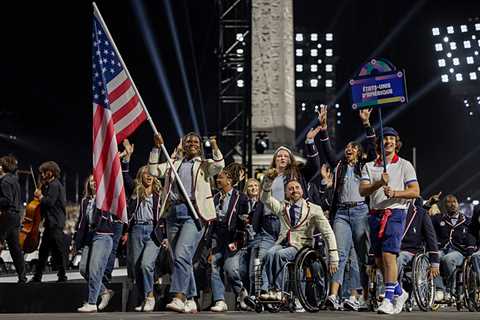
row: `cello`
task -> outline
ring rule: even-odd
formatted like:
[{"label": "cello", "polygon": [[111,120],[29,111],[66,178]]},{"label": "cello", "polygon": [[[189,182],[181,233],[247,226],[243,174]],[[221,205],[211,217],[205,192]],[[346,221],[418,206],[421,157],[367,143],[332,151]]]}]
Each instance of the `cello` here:
[{"label": "cello", "polygon": [[[41,220],[40,204],[40,200],[35,196],[34,199],[28,203],[25,211],[25,215],[23,219],[22,226],[19,235],[19,240],[20,246],[25,253],[30,253],[34,252],[38,248],[40,240],[40,236],[39,227]],[[30,167],[30,171],[34,182],[35,187],[37,190],[37,185],[33,171],[32,167]]]}]

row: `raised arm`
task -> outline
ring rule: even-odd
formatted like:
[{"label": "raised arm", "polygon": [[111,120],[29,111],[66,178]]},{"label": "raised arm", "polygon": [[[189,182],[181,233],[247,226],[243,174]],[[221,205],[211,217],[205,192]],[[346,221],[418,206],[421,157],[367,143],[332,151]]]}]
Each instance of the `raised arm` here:
[{"label": "raised arm", "polygon": [[276,169],[269,169],[265,175],[263,179],[261,198],[260,199],[272,212],[278,216],[282,215],[283,208],[282,204],[276,199],[272,195],[272,187],[273,181],[277,175]]},{"label": "raised arm", "polygon": [[363,126],[365,130],[366,137],[365,150],[366,157],[365,162],[369,162],[375,160],[377,156],[376,149],[376,137],[374,128],[370,124],[369,120],[372,109],[363,109],[359,111],[359,116],[361,120]]},{"label": "raised arm", "polygon": [[320,134],[320,147],[323,151],[323,155],[325,158],[323,162],[327,162],[332,168],[336,166],[338,160],[336,157],[335,152],[332,147],[329,139],[328,135],[327,112],[328,114],[327,106],[321,105],[318,118],[320,123],[319,128],[320,126],[319,136]]},{"label": "raised arm", "polygon": [[218,146],[216,139],[216,137],[212,136],[214,137],[210,137],[210,143],[212,147],[212,158],[214,159],[209,159],[207,160],[207,164],[206,171],[207,177],[212,177],[218,174],[225,166],[225,162],[223,158],[223,156]]}]

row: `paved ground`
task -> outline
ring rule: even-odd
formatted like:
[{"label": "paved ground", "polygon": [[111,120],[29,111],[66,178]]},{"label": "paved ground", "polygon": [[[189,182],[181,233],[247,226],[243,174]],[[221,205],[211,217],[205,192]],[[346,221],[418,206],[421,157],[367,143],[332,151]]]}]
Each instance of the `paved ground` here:
[{"label": "paved ground", "polygon": [[332,319],[353,320],[382,319],[433,319],[437,320],[456,319],[473,319],[477,320],[480,319],[480,313],[476,312],[462,312],[450,311],[428,312],[413,312],[409,313],[405,312],[394,316],[380,315],[368,312],[335,312],[323,311],[318,313],[295,313],[283,312],[276,314],[265,312],[259,314],[252,312],[231,312],[219,314],[207,312],[203,312],[193,315],[179,314],[168,312],[142,313],[100,313],[87,315],[75,313],[39,314],[0,314],[0,319],[15,319],[54,320],[83,319],[106,320],[141,319],[147,320],[152,319],[184,319],[188,318],[193,319],[223,319],[239,320],[242,319],[268,320],[283,319],[323,319],[328,320]]}]

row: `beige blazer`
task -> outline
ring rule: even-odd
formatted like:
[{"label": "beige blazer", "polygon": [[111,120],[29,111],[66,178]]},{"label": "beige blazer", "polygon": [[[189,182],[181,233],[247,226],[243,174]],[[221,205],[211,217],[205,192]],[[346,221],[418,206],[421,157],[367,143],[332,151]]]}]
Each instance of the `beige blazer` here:
[{"label": "beige blazer", "polygon": [[[193,181],[194,205],[199,217],[206,221],[210,221],[216,219],[216,213],[209,179],[217,174],[224,168],[225,164],[222,153],[218,149],[213,152],[213,159],[202,160],[199,158],[195,159],[193,167]],[[170,194],[172,191],[172,183],[175,177],[173,172],[167,162],[159,164],[158,165],[160,150],[155,149],[150,153],[149,162],[149,172],[154,176],[161,178],[165,178],[164,188],[162,189],[161,200],[160,218],[165,218],[169,211]],[[177,171],[183,159],[183,158],[173,160],[173,165]]]},{"label": "beige blazer", "polygon": [[271,190],[265,189],[262,194],[261,200],[270,210],[280,218],[281,224],[281,229],[277,244],[281,243],[286,239],[289,245],[294,247],[299,250],[307,246],[312,245],[314,231],[319,230],[328,247],[329,253],[329,263],[338,263],[339,259],[337,249],[336,239],[328,220],[324,215],[321,207],[302,199],[301,213],[300,218],[296,225],[292,226],[290,222],[290,217],[287,208],[289,208],[289,201],[280,202],[271,195]]}]

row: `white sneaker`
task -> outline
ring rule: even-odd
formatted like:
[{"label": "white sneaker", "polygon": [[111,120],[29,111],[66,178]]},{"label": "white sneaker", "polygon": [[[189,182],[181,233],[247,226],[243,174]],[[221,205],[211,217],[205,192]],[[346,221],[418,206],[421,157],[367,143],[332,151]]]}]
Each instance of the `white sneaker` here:
[{"label": "white sneaker", "polygon": [[377,310],[379,314],[394,314],[394,307],[392,303],[389,299],[383,299],[382,303],[381,304],[378,308],[378,310]]},{"label": "white sneaker", "polygon": [[355,296],[351,296],[343,302],[343,308],[347,310],[354,311],[358,311],[359,307],[359,304],[357,299]]},{"label": "white sneaker", "polygon": [[435,295],[435,302],[440,302],[444,300],[444,296],[445,296],[443,291],[441,290],[436,290]]},{"label": "white sneaker", "polygon": [[109,302],[114,295],[114,291],[109,289],[108,289],[102,293],[101,296],[101,301],[99,305],[98,306],[98,310],[102,310],[106,308],[108,306]]},{"label": "white sneaker", "polygon": [[259,298],[262,300],[271,300],[272,295],[273,297],[273,292],[271,291],[270,291],[260,294]]},{"label": "white sneaker", "polygon": [[85,313],[92,313],[97,312],[97,305],[95,304],[90,304],[86,302],[83,306],[77,309],[78,312]]},{"label": "white sneaker", "polygon": [[362,294],[358,299],[358,311],[364,311],[368,310],[368,306],[366,301],[364,297],[363,296]]},{"label": "white sneaker", "polygon": [[402,294],[396,298],[395,302],[394,309],[395,314],[399,314],[403,309],[403,307],[409,296],[407,292],[402,288]]},{"label": "white sneaker", "polygon": [[197,313],[198,311],[196,303],[194,299],[190,299],[185,302],[185,306],[184,311],[186,313]]},{"label": "white sneaker", "polygon": [[246,289],[242,289],[239,294],[237,298],[237,303],[238,301],[241,310],[248,310],[249,308],[245,302],[245,300],[248,296]]},{"label": "white sneaker", "polygon": [[174,297],[170,303],[166,305],[166,309],[167,309],[178,312],[185,312],[185,304],[182,300]]},{"label": "white sneaker", "polygon": [[306,312],[304,308],[300,302],[298,298],[295,298],[295,312],[298,313],[302,313]]},{"label": "white sneaker", "polygon": [[215,305],[210,308],[211,311],[216,312],[223,312],[228,311],[228,307],[224,300],[219,300],[217,301],[216,301]]},{"label": "white sneaker", "polygon": [[144,304],[144,302],[142,302],[142,304],[134,308],[135,311],[138,312],[142,312]]},{"label": "white sneaker", "polygon": [[153,297],[147,297],[145,300],[143,308],[143,312],[150,312],[154,310],[155,304],[155,298]]},{"label": "white sneaker", "polygon": [[277,292],[273,292],[272,297],[271,295],[272,299],[272,300],[277,301],[281,301],[283,297],[283,295],[281,291],[275,291]]}]

